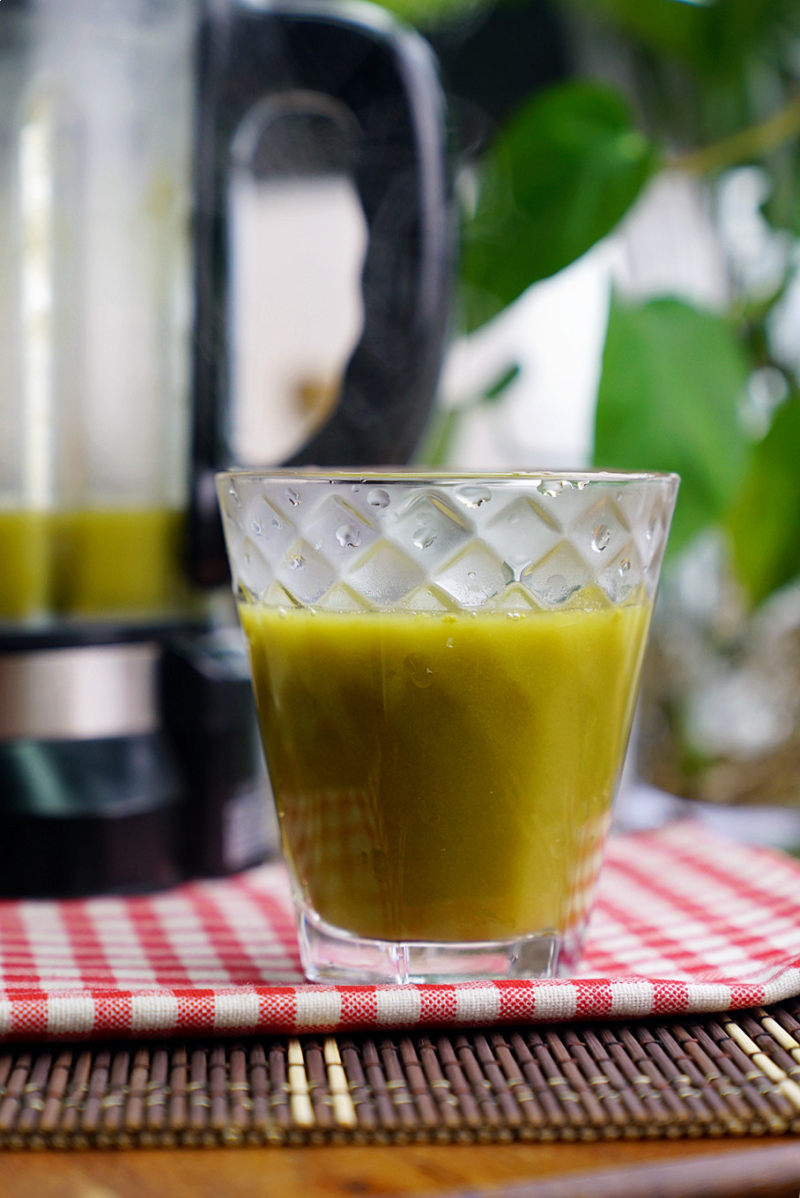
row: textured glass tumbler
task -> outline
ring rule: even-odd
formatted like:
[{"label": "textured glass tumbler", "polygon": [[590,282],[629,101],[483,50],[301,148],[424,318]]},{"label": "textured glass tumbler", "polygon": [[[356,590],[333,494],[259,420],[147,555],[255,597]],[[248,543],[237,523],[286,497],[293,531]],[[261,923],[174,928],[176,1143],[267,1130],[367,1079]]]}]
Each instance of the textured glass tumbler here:
[{"label": "textured glass tumbler", "polygon": [[630,728],[651,610],[678,484],[674,475],[596,473],[471,475],[276,470],[268,473],[236,472],[218,476],[219,494],[236,598],[249,646],[255,697],[296,907],[303,967],[312,980],[363,983],[542,977],[573,971],[578,962]]}]

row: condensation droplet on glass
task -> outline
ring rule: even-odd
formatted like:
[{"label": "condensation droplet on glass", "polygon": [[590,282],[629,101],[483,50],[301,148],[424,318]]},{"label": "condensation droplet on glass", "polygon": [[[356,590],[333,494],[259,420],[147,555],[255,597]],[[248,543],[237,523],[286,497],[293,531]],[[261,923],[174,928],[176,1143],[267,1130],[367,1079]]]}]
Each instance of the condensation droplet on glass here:
[{"label": "condensation droplet on glass", "polygon": [[235,507],[241,507],[242,502],[240,497],[234,486],[230,485],[228,489],[228,494],[232,502]]},{"label": "condensation droplet on glass", "polygon": [[417,688],[424,689],[430,687],[433,681],[433,672],[428,659],[424,654],[413,653],[404,658],[404,664],[409,673],[412,682]]},{"label": "condensation droplet on glass", "polygon": [[251,523],[251,528],[253,532],[257,535],[261,534],[262,530],[262,526],[260,521],[254,519]]},{"label": "condensation droplet on glass", "polygon": [[299,554],[292,556],[289,562],[290,568],[294,570],[302,568],[305,564],[305,560],[303,556]]},{"label": "condensation droplet on glass", "polygon": [[547,580],[545,590],[548,601],[555,603],[563,602],[569,594],[569,586],[565,577],[559,574],[551,575]]},{"label": "condensation droplet on glass", "polygon": [[293,488],[288,488],[286,492],[286,498],[291,506],[297,506],[300,501],[300,494]]},{"label": "condensation droplet on glass", "polygon": [[428,548],[436,541],[436,533],[430,529],[425,527],[421,527],[414,532],[412,540],[415,547],[422,549]]},{"label": "condensation droplet on glass", "polygon": [[359,529],[353,525],[349,524],[344,524],[337,529],[335,534],[338,544],[345,548],[355,548],[361,543],[361,534]]},{"label": "condensation droplet on glass", "polygon": [[645,535],[648,542],[652,541],[656,532],[657,523],[656,518],[652,518],[648,524]]},{"label": "condensation droplet on glass", "polygon": [[243,560],[246,565],[251,565],[253,560],[252,555],[249,551],[245,551],[243,555]]},{"label": "condensation droplet on glass", "polygon": [[282,524],[278,517],[273,517],[272,522],[272,527],[278,530],[282,528]]},{"label": "condensation droplet on glass", "polygon": [[386,508],[390,502],[390,497],[388,492],[382,488],[372,488],[367,495],[367,501],[369,505],[378,508]]},{"label": "condensation droplet on glass", "polygon": [[471,570],[467,571],[467,578],[472,579],[470,580],[475,579],[476,575],[476,571],[474,570]]},{"label": "condensation droplet on glass", "polygon": [[611,531],[606,525],[598,525],[593,531],[591,543],[593,549],[598,552],[604,551],[609,545],[611,538]]},{"label": "condensation droplet on glass", "polygon": [[483,486],[471,485],[460,487],[457,493],[461,501],[468,507],[479,507],[491,499],[491,493],[489,489]]},{"label": "condensation droplet on glass", "polygon": [[516,621],[521,619],[521,613],[516,611],[510,611],[506,613],[506,615],[508,620]]},{"label": "condensation droplet on glass", "polygon": [[583,479],[579,479],[575,484],[578,491],[583,491],[586,487],[588,485],[587,480]]},{"label": "condensation droplet on glass", "polygon": [[619,574],[623,576],[629,573],[631,569],[631,563],[629,559],[623,559],[620,563],[618,569]]}]

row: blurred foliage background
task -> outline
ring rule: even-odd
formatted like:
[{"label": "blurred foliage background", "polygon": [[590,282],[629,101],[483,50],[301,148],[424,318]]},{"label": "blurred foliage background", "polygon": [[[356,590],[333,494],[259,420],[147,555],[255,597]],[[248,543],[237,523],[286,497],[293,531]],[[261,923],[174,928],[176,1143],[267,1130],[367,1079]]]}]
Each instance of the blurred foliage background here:
[{"label": "blurred foliage background", "polygon": [[[769,271],[749,262],[729,230],[719,227],[720,252],[725,264],[725,294],[710,306],[665,293],[634,301],[617,294],[612,297],[597,397],[594,458],[597,465],[677,470],[684,480],[670,548],[674,555],[710,524],[726,529],[738,580],[754,605],[800,572],[800,303],[795,292],[800,264],[800,4],[793,0],[502,0],[386,0],[386,7],[421,28],[437,50],[456,109],[456,149],[471,187],[462,208],[462,244],[458,323],[463,332],[481,327],[533,285],[568,266],[618,227],[659,173],[681,173],[700,185],[712,225],[732,176],[748,167],[759,191],[762,237],[772,243]],[[482,399],[497,404],[515,372],[513,362]],[[768,484],[781,498],[766,509],[755,500]],[[447,440],[440,427],[437,455],[446,460]],[[793,315],[794,347],[785,327]]]},{"label": "blurred foliage background", "polygon": [[[676,470],[682,478],[643,706],[652,777],[667,790],[697,798],[790,802],[800,808],[800,2],[789,0],[386,0],[386,6],[421,29],[437,51],[452,104],[461,208],[461,251],[456,334],[479,334],[533,289],[606,243],[622,240],[626,286],[612,279],[595,386],[592,464],[614,468]],[[487,404],[500,411],[519,383],[520,363],[511,360],[464,405],[442,407],[420,458],[460,467],[455,447],[459,423]],[[624,236],[650,201],[644,235]]]}]

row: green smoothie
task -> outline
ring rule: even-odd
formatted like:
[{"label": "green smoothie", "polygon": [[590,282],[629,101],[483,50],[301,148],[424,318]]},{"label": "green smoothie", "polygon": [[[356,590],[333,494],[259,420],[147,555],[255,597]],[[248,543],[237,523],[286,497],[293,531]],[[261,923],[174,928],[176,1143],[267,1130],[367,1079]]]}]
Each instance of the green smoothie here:
[{"label": "green smoothie", "polygon": [[256,701],[288,861],[301,895],[327,923],[362,937],[406,941],[495,941],[547,930],[565,931],[583,919],[593,888],[630,725],[650,611],[649,603],[620,607],[509,615],[501,612],[418,614],[398,612],[338,613],[240,604],[241,620],[249,641]]},{"label": "green smoothie", "polygon": [[124,617],[171,611],[185,607],[190,594],[182,576],[180,546],[184,513],[166,508],[95,508],[61,511],[0,510],[0,620],[16,620],[42,616]]},{"label": "green smoothie", "polygon": [[54,564],[53,607],[60,613],[83,616],[136,615],[175,609],[187,601],[187,587],[181,575],[180,554],[183,513],[165,508],[98,508],[74,509],[53,515],[52,522],[52,541]]},{"label": "green smoothie", "polygon": [[48,515],[41,510],[0,510],[0,620],[19,620],[43,614],[47,608],[49,600],[50,568]]}]

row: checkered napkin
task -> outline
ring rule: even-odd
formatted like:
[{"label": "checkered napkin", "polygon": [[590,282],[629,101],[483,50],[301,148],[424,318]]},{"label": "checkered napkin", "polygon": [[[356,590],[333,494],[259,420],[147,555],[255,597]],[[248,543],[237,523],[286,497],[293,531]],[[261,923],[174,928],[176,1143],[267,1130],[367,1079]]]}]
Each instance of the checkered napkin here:
[{"label": "checkered napkin", "polygon": [[682,821],[659,830],[610,838],[582,973],[569,979],[396,986],[326,986],[303,984],[285,875],[282,865],[270,865],[232,879],[195,883],[161,894],[62,901],[0,902],[0,1036],[9,1039],[48,1039],[138,1035],[309,1031],[557,1021],[602,1017],[633,1017],[722,1010],[776,1001],[800,993],[800,864],[774,851],[730,842],[696,822]]}]

